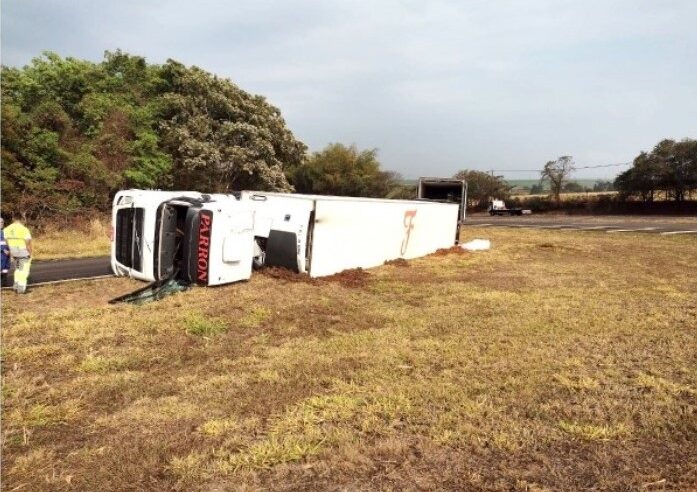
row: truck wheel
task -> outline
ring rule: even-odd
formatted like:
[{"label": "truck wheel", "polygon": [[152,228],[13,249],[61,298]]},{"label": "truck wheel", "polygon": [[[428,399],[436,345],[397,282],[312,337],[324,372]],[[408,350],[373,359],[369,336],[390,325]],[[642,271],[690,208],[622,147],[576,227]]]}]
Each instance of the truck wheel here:
[{"label": "truck wheel", "polygon": [[492,216],[496,215],[496,212],[494,210],[490,210],[489,212],[490,216]]}]

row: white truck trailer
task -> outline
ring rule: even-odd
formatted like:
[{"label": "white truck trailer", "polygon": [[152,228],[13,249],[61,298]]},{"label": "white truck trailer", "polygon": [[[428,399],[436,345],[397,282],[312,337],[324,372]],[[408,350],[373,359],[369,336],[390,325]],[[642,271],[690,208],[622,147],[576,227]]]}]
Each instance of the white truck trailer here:
[{"label": "white truck trailer", "polygon": [[186,283],[211,286],[249,279],[254,266],[280,266],[314,277],[326,276],[351,268],[371,268],[393,259],[420,257],[455,244],[458,228],[458,204],[417,201],[322,196],[248,191],[231,194],[206,194],[188,191],[133,190],[119,191],[113,200],[111,263],[114,274],[154,282],[173,278]]}]

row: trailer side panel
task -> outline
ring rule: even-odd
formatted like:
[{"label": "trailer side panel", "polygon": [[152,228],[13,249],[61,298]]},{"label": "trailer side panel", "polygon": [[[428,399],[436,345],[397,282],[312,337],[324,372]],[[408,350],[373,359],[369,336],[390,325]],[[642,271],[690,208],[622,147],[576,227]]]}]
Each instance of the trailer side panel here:
[{"label": "trailer side panel", "polygon": [[400,258],[415,258],[435,252],[438,248],[446,248],[454,245],[458,219],[458,205],[454,204],[389,201],[326,200],[318,199],[316,203],[314,229],[311,249],[310,276],[319,277],[333,274],[351,268],[368,268],[382,265],[385,261]]}]

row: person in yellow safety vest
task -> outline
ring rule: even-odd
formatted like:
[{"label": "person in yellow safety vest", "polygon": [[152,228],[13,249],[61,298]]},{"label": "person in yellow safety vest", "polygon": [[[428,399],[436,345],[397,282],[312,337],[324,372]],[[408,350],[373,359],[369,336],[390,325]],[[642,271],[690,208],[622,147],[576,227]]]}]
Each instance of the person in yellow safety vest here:
[{"label": "person in yellow safety vest", "polygon": [[10,250],[10,254],[15,267],[14,276],[14,290],[18,293],[25,293],[31,265],[32,245],[32,238],[29,229],[25,226],[16,218],[12,217],[13,222],[8,226],[4,228],[4,232],[5,240]]}]

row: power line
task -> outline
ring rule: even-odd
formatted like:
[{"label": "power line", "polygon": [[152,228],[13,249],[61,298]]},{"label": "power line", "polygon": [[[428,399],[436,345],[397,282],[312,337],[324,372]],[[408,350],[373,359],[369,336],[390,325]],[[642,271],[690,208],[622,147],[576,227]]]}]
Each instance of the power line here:
[{"label": "power line", "polygon": [[[626,162],[624,163],[619,163],[599,165],[583,166],[575,166],[573,170],[585,169],[604,168],[622,166],[631,165],[631,162]],[[541,172],[541,170],[539,169],[491,169],[490,172]]]},{"label": "power line", "polygon": [[631,162],[624,162],[626,163],[621,163],[609,164],[601,165],[585,166],[575,167],[575,169],[584,169],[597,168],[612,167],[630,165],[633,163]]}]

